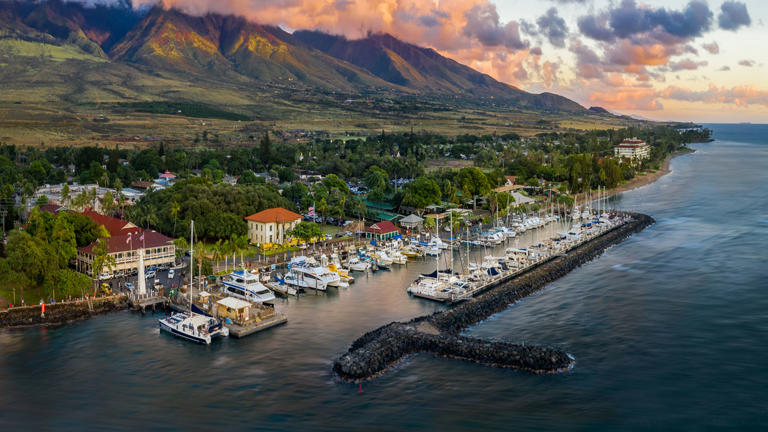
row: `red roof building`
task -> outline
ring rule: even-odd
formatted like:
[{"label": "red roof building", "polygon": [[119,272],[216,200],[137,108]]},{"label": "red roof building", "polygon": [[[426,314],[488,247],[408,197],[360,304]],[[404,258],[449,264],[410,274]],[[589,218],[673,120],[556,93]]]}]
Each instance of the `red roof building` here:
[{"label": "red roof building", "polygon": [[303,216],[283,208],[272,208],[250,215],[245,218],[248,224],[248,236],[251,243],[263,245],[268,244],[282,244],[286,242],[289,233],[301,220]]},{"label": "red roof building", "polygon": [[614,155],[619,158],[636,159],[646,159],[650,157],[650,146],[644,141],[634,138],[632,139],[626,139],[614,148]]},{"label": "red roof building", "polygon": [[397,227],[390,221],[381,221],[383,222],[378,222],[366,228],[366,237],[378,240],[387,240],[392,238],[400,234],[401,230]]},{"label": "red roof building", "polygon": [[[175,247],[171,238],[153,230],[144,230],[128,221],[107,216],[91,211],[82,213],[93,220],[99,225],[104,226],[110,236],[102,239],[106,244],[108,252],[115,260],[115,266],[111,269],[102,269],[101,272],[119,275],[129,274],[138,268],[139,256],[139,251],[143,250],[145,266],[147,268],[164,265],[169,265],[175,263]],[[90,275],[92,274],[91,266],[95,257],[95,249],[99,240],[78,249],[76,263],[77,270]]]}]

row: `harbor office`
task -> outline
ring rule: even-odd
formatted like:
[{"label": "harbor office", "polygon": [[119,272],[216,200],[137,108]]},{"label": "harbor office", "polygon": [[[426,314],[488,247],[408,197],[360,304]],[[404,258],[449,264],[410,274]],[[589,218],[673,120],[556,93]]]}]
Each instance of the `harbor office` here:
[{"label": "harbor office", "polygon": [[[102,269],[102,272],[118,275],[130,274],[138,270],[139,254],[143,251],[145,267],[173,265],[175,261],[175,247],[172,239],[155,231],[142,229],[128,221],[118,219],[92,212],[85,212],[84,214],[95,221],[98,225],[102,225],[110,233],[110,237],[103,238],[107,248],[108,254],[114,258],[116,264],[110,269]],[[76,260],[76,270],[83,273],[93,276],[92,264],[96,257],[97,240],[86,246],[78,249]]]}]

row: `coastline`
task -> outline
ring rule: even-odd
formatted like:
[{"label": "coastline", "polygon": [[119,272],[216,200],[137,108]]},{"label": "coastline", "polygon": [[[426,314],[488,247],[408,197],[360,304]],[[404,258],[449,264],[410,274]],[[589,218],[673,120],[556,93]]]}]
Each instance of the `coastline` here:
[{"label": "coastline", "polygon": [[671,172],[670,167],[671,160],[679,156],[695,153],[696,150],[692,149],[689,151],[679,151],[671,154],[664,159],[661,164],[660,169],[652,173],[648,173],[642,176],[636,177],[612,189],[606,191],[607,193],[606,197],[610,197],[651,184]]}]

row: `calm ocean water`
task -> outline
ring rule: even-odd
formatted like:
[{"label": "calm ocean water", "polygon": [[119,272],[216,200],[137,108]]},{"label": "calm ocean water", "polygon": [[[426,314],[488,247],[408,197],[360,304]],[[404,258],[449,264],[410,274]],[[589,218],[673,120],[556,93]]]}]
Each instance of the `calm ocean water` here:
[{"label": "calm ocean water", "polygon": [[716,142],[694,145],[698,152],[673,159],[672,173],[649,186],[618,196],[617,206],[650,213],[658,224],[610,249],[597,259],[465,333],[471,336],[562,347],[577,359],[573,372],[542,376],[422,355],[411,356],[391,371],[362,387],[337,381],[330,372],[331,364],[361,333],[394,320],[403,320],[439,309],[436,304],[408,298],[403,286],[429,264],[417,264],[361,279],[352,287],[327,295],[305,297],[280,303],[290,320],[286,326],[240,340],[224,340],[203,348],[158,333],[155,316],[121,312],[58,328],[0,331],[0,430],[299,430],[723,430],[767,430],[768,418],[768,204],[768,126],[714,125]]}]

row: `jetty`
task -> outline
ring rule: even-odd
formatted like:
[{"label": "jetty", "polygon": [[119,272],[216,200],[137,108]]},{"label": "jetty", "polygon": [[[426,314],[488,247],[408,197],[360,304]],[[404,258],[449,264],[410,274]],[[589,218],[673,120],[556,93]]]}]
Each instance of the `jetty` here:
[{"label": "jetty", "polygon": [[130,305],[133,310],[140,310],[141,312],[145,312],[147,308],[151,307],[153,311],[158,307],[165,308],[170,304],[170,300],[167,297],[159,295],[148,295],[142,296],[136,295],[134,296],[129,296],[128,300]]},{"label": "jetty", "polygon": [[341,379],[357,382],[374,378],[396,363],[405,355],[425,352],[446,357],[471,361],[492,366],[518,369],[535,373],[552,373],[567,370],[573,366],[574,359],[565,352],[552,348],[488,341],[460,336],[462,330],[506,309],[511,304],[541,289],[548,284],[602,254],[605,249],[644,229],[655,222],[650,216],[634,213],[624,213],[629,218],[626,222],[563,253],[555,255],[531,268],[446,311],[416,318],[408,322],[394,322],[367,333],[355,341],[346,353],[333,362],[333,370]]},{"label": "jetty", "polygon": [[259,321],[255,321],[248,323],[238,324],[234,323],[230,324],[225,322],[224,324],[229,330],[229,336],[236,338],[242,338],[249,335],[275,327],[287,323],[287,318],[284,314],[280,313],[272,317]]}]

